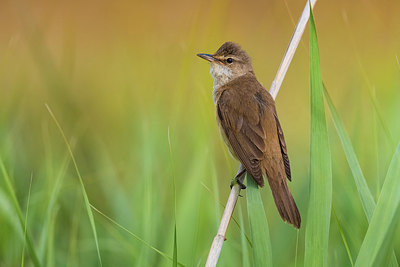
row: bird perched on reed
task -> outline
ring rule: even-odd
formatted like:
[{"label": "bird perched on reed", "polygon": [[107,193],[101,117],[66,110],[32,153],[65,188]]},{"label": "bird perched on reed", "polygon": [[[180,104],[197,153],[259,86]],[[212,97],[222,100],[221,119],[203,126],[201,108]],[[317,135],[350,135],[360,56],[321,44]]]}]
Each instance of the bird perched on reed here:
[{"label": "bird perched on reed", "polygon": [[260,187],[264,186],[263,174],[265,174],[271,189],[276,206],[282,219],[300,229],[301,219],[300,214],[288,187],[286,178],[291,182],[291,174],[289,160],[285,141],[282,129],[278,119],[274,100],[258,81],[253,70],[251,60],[247,53],[237,44],[230,42],[226,42],[213,54],[198,54],[198,56],[210,62],[211,68],[210,72],[213,78],[213,97],[215,105],[216,119],[222,136],[232,156],[239,160],[241,164],[238,173],[235,178],[235,182],[239,183],[242,189],[246,188],[240,178],[246,170]]}]

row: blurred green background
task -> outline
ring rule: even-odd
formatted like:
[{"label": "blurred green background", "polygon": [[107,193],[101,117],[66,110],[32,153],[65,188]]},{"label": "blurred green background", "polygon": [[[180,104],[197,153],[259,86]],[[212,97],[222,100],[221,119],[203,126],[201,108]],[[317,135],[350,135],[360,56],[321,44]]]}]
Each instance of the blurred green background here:
[{"label": "blurred green background", "polygon": [[[45,1],[3,0],[0,4],[0,156],[10,177],[24,216],[27,210],[28,195],[31,176],[32,184],[27,221],[27,229],[43,266],[98,266],[97,252],[79,182],[63,139],[45,106],[49,105],[62,126],[74,152],[91,203],[150,244],[172,256],[174,220],[174,198],[173,177],[176,182],[176,215],[179,261],[188,266],[203,266],[213,239],[229,192],[229,184],[237,169],[239,163],[230,157],[216,127],[212,97],[212,82],[208,64],[195,55],[200,52],[213,53],[225,41],[236,41],[250,54],[257,77],[268,89],[273,79],[306,1],[102,1]],[[340,1],[319,1],[314,9],[319,41],[322,76],[344,123],[372,192],[377,197],[400,134],[400,15],[400,2],[370,0]],[[276,100],[277,110],[285,135],[291,162],[293,182],[289,185],[300,210],[305,227],[308,202],[309,168],[309,61],[307,29]],[[327,118],[332,154],[333,180],[333,204],[355,260],[368,225],[354,182],[338,138],[327,111]],[[95,212],[100,250],[104,266],[166,266],[172,263]],[[0,266],[21,266],[24,244],[23,233],[2,178],[0,184]],[[297,230],[282,221],[275,207],[269,187],[261,189],[272,242],[273,261],[276,266],[295,266]],[[246,264],[238,226],[231,222],[220,258],[220,266],[237,266]],[[329,246],[329,262],[331,266],[346,266],[350,265],[336,222],[332,216]],[[245,199],[240,198],[234,216],[237,220],[243,214],[243,229],[249,234]],[[298,234],[297,266],[302,266],[304,251],[304,226]],[[372,93],[393,140],[382,130],[382,124],[373,108],[369,89]],[[31,257],[25,248],[25,266],[31,266]],[[400,235],[396,235],[396,249],[399,256]],[[169,149],[168,130],[170,134],[171,154]]]}]

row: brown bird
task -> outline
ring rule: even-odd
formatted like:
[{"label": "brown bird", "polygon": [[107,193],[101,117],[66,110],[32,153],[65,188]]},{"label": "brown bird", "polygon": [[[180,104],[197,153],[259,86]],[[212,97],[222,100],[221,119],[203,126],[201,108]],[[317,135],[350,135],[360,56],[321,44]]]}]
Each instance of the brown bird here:
[{"label": "brown bird", "polygon": [[239,45],[231,42],[225,42],[215,54],[198,54],[198,56],[210,62],[211,68],[210,72],[213,78],[213,97],[215,105],[217,123],[224,140],[230,151],[231,155],[240,161],[241,165],[235,179],[242,189],[246,188],[240,178],[246,170],[260,187],[264,186],[263,174],[266,174],[277,208],[283,220],[291,224],[296,228],[300,228],[301,218],[295,202],[287,185],[286,178],[291,181],[290,165],[283,133],[276,112],[274,100],[258,81],[254,73],[250,57]]}]

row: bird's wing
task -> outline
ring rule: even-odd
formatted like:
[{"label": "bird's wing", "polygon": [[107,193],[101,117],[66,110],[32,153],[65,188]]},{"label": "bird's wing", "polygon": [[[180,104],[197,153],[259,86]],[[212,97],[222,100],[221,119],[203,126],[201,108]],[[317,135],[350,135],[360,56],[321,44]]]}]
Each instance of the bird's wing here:
[{"label": "bird's wing", "polygon": [[289,160],[287,152],[287,149],[285,141],[284,136],[279,120],[275,110],[274,115],[277,127],[277,131],[280,145],[281,149],[282,156],[284,164],[285,170],[286,175],[289,181],[291,181],[291,173]]},{"label": "bird's wing", "polygon": [[265,131],[263,128],[259,104],[256,98],[250,95],[241,101],[245,102],[239,107],[235,106],[231,100],[239,96],[231,95],[236,93],[232,90],[227,90],[222,93],[217,103],[217,114],[219,118],[221,126],[230,145],[233,151],[249,173],[261,188],[264,184],[262,173],[261,165],[266,149],[266,136]]}]

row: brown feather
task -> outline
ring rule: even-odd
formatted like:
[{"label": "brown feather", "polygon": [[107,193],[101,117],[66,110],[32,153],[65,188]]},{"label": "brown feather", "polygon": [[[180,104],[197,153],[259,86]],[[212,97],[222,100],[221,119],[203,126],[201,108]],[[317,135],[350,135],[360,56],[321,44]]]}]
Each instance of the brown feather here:
[{"label": "brown feather", "polygon": [[281,149],[282,157],[284,162],[285,170],[286,175],[288,180],[291,181],[291,175],[290,164],[287,151],[286,143],[285,141],[283,132],[278,118],[275,110],[275,112],[274,114],[277,127],[277,131],[279,139]]}]

